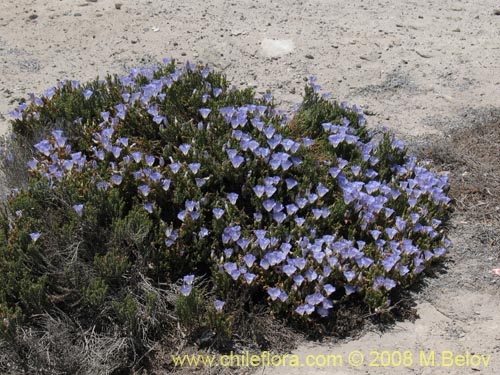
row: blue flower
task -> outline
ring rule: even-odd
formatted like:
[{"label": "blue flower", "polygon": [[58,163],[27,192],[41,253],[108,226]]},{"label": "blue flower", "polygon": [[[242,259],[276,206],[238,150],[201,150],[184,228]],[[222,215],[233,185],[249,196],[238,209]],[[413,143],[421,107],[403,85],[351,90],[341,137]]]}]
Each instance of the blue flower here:
[{"label": "blue flower", "polygon": [[267,292],[272,300],[274,301],[279,297],[282,292],[282,290],[278,288],[274,287],[275,288],[269,288]]},{"label": "blue flower", "polygon": [[234,168],[239,168],[239,167],[243,162],[245,160],[244,157],[243,157],[239,155],[236,155],[232,157],[231,156],[230,160]]},{"label": "blue flower", "polygon": [[211,109],[205,108],[200,108],[199,111],[203,118],[203,119],[207,119],[208,115],[211,113]]},{"label": "blue flower", "polygon": [[138,163],[142,160],[142,156],[143,156],[142,152],[138,151],[134,151],[136,152],[132,152],[131,155],[133,159],[136,163]]},{"label": "blue flower", "polygon": [[186,297],[189,296],[192,290],[192,285],[182,285],[180,288],[180,293],[184,296]]},{"label": "blue flower", "polygon": [[182,165],[178,162],[173,162],[175,163],[171,163],[169,166],[173,173],[175,174],[180,170],[181,166]]},{"label": "blue flower", "polygon": [[262,202],[262,203],[265,210],[269,212],[272,211],[276,204],[276,202],[272,199],[268,199]]},{"label": "blue flower", "polygon": [[329,295],[335,292],[336,290],[336,288],[330,284],[326,284],[323,286],[324,292],[325,290],[326,295]]},{"label": "blue flower", "polygon": [[40,238],[41,234],[40,232],[32,232],[34,233],[30,233],[29,235],[33,242],[35,242]]},{"label": "blue flower", "polygon": [[46,156],[48,156],[50,155],[53,148],[49,141],[47,140],[43,140],[33,146],[38,150],[38,151]]},{"label": "blue flower", "polygon": [[282,271],[289,277],[295,273],[297,269],[295,266],[289,264],[282,266]]},{"label": "blue flower", "polygon": [[189,164],[188,165],[188,166],[192,173],[195,174],[198,172],[201,166],[201,164],[199,163],[191,163]]},{"label": "blue flower", "polygon": [[181,144],[179,147],[179,148],[184,155],[187,155],[191,147],[189,144]]},{"label": "blue flower", "polygon": [[72,207],[75,211],[77,214],[77,215],[81,217],[83,213],[83,209],[84,205],[82,204],[76,204],[78,205],[73,205]]},{"label": "blue flower", "polygon": [[243,276],[245,280],[248,283],[246,284],[251,284],[255,278],[256,276],[256,275],[252,273],[248,273],[248,272],[243,275]]},{"label": "blue flower", "polygon": [[324,298],[325,297],[321,294],[319,293],[315,293],[307,296],[306,295],[305,302],[310,305],[315,306],[323,302]]},{"label": "blue flower", "polygon": [[212,211],[216,219],[220,219],[224,213],[225,212],[224,209],[218,208],[213,208]]},{"label": "blue flower", "polygon": [[151,188],[147,185],[142,185],[138,187],[138,189],[144,197],[147,197],[149,194],[151,190]]},{"label": "blue flower", "polygon": [[191,275],[187,275],[183,277],[183,282],[188,285],[192,285],[193,282],[195,277],[194,275],[190,274]]},{"label": "blue flower", "polygon": [[248,268],[252,267],[256,259],[256,257],[252,254],[246,254],[243,258],[243,259]]},{"label": "blue flower", "polygon": [[236,205],[236,202],[239,196],[237,193],[228,193],[226,197],[227,197],[227,198],[230,202],[230,203],[234,205],[235,203]]},{"label": "blue flower", "polygon": [[222,311],[225,304],[225,302],[220,300],[215,300],[214,303],[214,307],[217,312],[221,312]]},{"label": "blue flower", "polygon": [[88,100],[93,94],[93,91],[88,89],[87,89],[83,91],[84,98]]},{"label": "blue flower", "polygon": [[200,229],[200,230],[198,234],[200,238],[202,238],[208,236],[209,232],[209,230],[207,228],[203,227],[201,228]]}]

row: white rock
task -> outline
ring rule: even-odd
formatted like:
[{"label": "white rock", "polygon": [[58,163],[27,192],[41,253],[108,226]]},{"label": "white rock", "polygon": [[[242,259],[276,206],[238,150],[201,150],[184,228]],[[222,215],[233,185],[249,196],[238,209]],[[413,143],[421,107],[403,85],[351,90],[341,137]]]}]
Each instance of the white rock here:
[{"label": "white rock", "polygon": [[288,39],[284,40],[268,39],[267,38],[262,40],[261,45],[263,53],[266,57],[280,57],[292,52],[294,50],[295,46],[293,41]]}]

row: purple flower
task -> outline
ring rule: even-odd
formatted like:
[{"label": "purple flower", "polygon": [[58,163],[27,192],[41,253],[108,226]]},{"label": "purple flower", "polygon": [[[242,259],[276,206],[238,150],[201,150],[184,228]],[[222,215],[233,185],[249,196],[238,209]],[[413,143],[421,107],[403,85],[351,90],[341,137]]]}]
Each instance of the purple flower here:
[{"label": "purple flower", "polygon": [[311,282],[317,279],[318,278],[318,274],[313,270],[312,269],[308,269],[305,273],[305,278],[306,276],[307,281]]},{"label": "purple flower", "polygon": [[214,307],[217,312],[221,312],[222,311],[225,304],[225,302],[220,300],[215,300],[214,303]]},{"label": "purple flower", "polygon": [[46,156],[48,156],[50,155],[53,148],[49,141],[47,140],[43,140],[33,146],[38,150],[38,151]]},{"label": "purple flower", "polygon": [[248,239],[241,237],[237,242],[238,245],[241,249],[246,250],[250,244],[251,241]]},{"label": "purple flower", "polygon": [[300,217],[295,217],[294,220],[296,224],[300,227],[305,223],[305,219]]},{"label": "purple flower", "polygon": [[181,144],[179,147],[179,148],[184,155],[187,155],[191,147],[189,144]]},{"label": "purple flower", "polygon": [[265,187],[265,191],[266,195],[268,198],[272,197],[277,190],[274,186],[270,185],[266,185]]},{"label": "purple flower", "polygon": [[246,254],[243,258],[243,259],[248,268],[252,267],[256,259],[256,257],[252,254]]},{"label": "purple flower", "polygon": [[370,232],[371,236],[375,239],[373,240],[377,240],[382,232],[378,230],[371,230]]},{"label": "purple flower", "polygon": [[336,288],[330,284],[325,284],[323,287],[324,290],[327,295],[329,295],[335,292],[336,290]]},{"label": "purple flower", "polygon": [[36,169],[39,162],[38,160],[34,159],[33,159],[28,162],[27,161],[27,165],[30,169],[34,170]]},{"label": "purple flower", "polygon": [[275,131],[274,127],[270,125],[264,129],[264,133],[267,138],[270,139],[272,138],[275,132]]},{"label": "purple flower", "polygon": [[277,212],[273,213],[273,220],[276,221],[277,224],[281,224],[286,219],[287,215],[285,213],[281,212]]},{"label": "purple flower", "polygon": [[325,297],[321,294],[319,293],[316,293],[306,296],[305,301],[308,304],[314,306],[319,304],[323,302],[324,298]]},{"label": "purple flower", "polygon": [[289,277],[295,273],[297,269],[295,266],[287,264],[282,267],[282,271]]},{"label": "purple flower", "polygon": [[78,205],[73,205],[72,207],[75,211],[77,214],[77,215],[81,217],[83,212],[83,209],[84,205],[82,204],[76,204]]},{"label": "purple flower", "polygon": [[388,278],[380,277],[382,276],[377,276],[375,279],[374,285],[374,289],[380,289],[378,288],[383,287],[387,290],[390,290],[396,286],[396,282],[393,280]]},{"label": "purple flower", "polygon": [[272,300],[274,301],[279,297],[282,292],[282,290],[274,287],[275,288],[269,288],[267,292]]},{"label": "purple flower", "polygon": [[297,186],[298,182],[294,179],[290,178],[288,178],[285,180],[287,187],[288,191],[289,190],[296,186]]},{"label": "purple flower", "polygon": [[169,189],[171,181],[170,179],[166,179],[162,180],[162,188],[165,192],[166,191]]},{"label": "purple flower", "polygon": [[301,285],[305,280],[303,276],[301,275],[297,275],[293,278],[295,285],[296,285],[300,287]]},{"label": "purple flower", "polygon": [[355,277],[356,275],[355,271],[351,270],[347,271],[345,271],[344,274],[345,277],[348,282],[352,281]]},{"label": "purple flower", "polygon": [[229,274],[232,272],[237,270],[238,268],[236,263],[230,262],[226,262],[223,266],[224,270]]},{"label": "purple flower", "polygon": [[189,296],[192,290],[192,285],[182,285],[180,288],[180,293],[184,296],[186,297]]},{"label": "purple flower", "polygon": [[138,189],[144,197],[147,197],[149,194],[151,190],[151,188],[147,185],[142,185],[138,187]]},{"label": "purple flower", "polygon": [[201,166],[201,164],[199,163],[191,163],[189,164],[188,165],[188,166],[192,173],[195,174],[198,172]]},{"label": "purple flower", "polygon": [[236,202],[239,196],[237,193],[228,193],[226,197],[227,197],[227,198],[230,202],[230,203],[234,205],[235,203],[236,205]]},{"label": "purple flower", "polygon": [[355,287],[354,287],[350,285],[345,285],[344,287],[346,295],[350,295],[354,293],[355,293],[356,290]]},{"label": "purple flower", "polygon": [[181,166],[182,165],[178,162],[174,162],[176,163],[171,163],[169,166],[173,173],[175,174],[180,170]]},{"label": "purple flower", "polygon": [[212,89],[215,98],[216,98],[224,91],[220,88],[213,88],[213,91]]},{"label": "purple flower", "polygon": [[145,203],[144,203],[143,207],[147,212],[151,214],[153,213],[154,205],[151,203],[147,203],[149,202]]},{"label": "purple flower", "polygon": [[115,185],[120,185],[122,183],[123,177],[121,175],[117,174],[116,174],[111,177],[111,182]]},{"label": "purple flower", "polygon": [[208,236],[209,232],[207,228],[203,227],[201,228],[200,229],[200,230],[198,234],[200,238],[202,238]]},{"label": "purple flower", "polygon": [[256,275],[252,273],[248,273],[248,272],[243,275],[243,276],[245,280],[248,283],[246,284],[251,284],[255,278],[256,276]]},{"label": "purple flower", "polygon": [[89,99],[93,94],[93,91],[88,89],[87,89],[83,91],[83,94],[85,99]]},{"label": "purple flower", "polygon": [[136,151],[137,152],[132,152],[131,155],[133,159],[136,163],[139,163],[141,161],[142,157],[142,152]]},{"label": "purple flower", "polygon": [[216,219],[220,219],[225,212],[224,209],[219,208],[216,208],[212,209],[212,211]]},{"label": "purple flower", "polygon": [[199,111],[201,115],[204,118],[202,119],[207,119],[208,115],[211,113],[211,109],[205,108],[200,108]]},{"label": "purple flower", "polygon": [[148,166],[153,166],[153,165],[155,161],[155,157],[152,155],[148,155],[145,157],[145,161]]},{"label": "purple flower", "polygon": [[262,203],[265,210],[269,212],[275,207],[276,203],[273,199],[268,199],[262,202]]},{"label": "purple flower", "polygon": [[239,166],[244,162],[245,158],[239,155],[236,155],[232,157],[231,156],[230,160],[234,168],[239,168]]},{"label": "purple flower", "polygon": [[35,242],[40,238],[41,234],[40,232],[33,232],[35,233],[30,233],[29,235],[33,242]]},{"label": "purple flower", "polygon": [[320,183],[317,187],[317,192],[319,196],[319,197],[323,197],[324,195],[328,193],[329,189],[327,187]]},{"label": "purple flower", "polygon": [[393,239],[394,237],[398,232],[399,231],[393,228],[386,228],[385,231],[387,234],[389,238],[389,239]]},{"label": "purple flower", "polygon": [[295,202],[299,208],[304,208],[308,202],[307,198],[299,197],[297,198],[296,198]]},{"label": "purple flower", "polygon": [[183,277],[183,282],[188,285],[192,285],[192,284],[194,280],[195,276],[191,274],[192,275],[187,275]]},{"label": "purple flower", "polygon": [[261,198],[263,195],[265,191],[265,186],[261,185],[257,185],[253,187],[253,189],[254,191],[257,196],[257,197]]}]

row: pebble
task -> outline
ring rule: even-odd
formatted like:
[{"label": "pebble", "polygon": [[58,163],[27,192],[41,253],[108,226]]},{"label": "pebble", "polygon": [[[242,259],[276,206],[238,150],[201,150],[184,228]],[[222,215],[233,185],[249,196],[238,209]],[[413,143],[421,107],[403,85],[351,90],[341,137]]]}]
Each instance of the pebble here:
[{"label": "pebble", "polygon": [[310,59],[314,59],[314,56],[313,56],[309,54],[305,55],[305,58]]},{"label": "pebble", "polygon": [[120,10],[122,8],[122,4],[120,3],[115,3],[115,9]]},{"label": "pebble", "polygon": [[34,14],[31,14],[29,17],[30,20],[34,20],[38,18],[38,15]]},{"label": "pebble", "polygon": [[83,15],[80,13],[74,13],[75,18],[76,17],[79,17]]}]

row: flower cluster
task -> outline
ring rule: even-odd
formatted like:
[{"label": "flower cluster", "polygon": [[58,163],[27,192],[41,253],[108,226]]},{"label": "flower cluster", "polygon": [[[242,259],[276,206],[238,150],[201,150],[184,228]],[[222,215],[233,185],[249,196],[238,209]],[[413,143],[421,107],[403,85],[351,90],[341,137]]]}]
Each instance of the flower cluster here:
[{"label": "flower cluster", "polygon": [[[319,98],[313,79],[307,90],[304,104],[291,114],[277,110],[269,93],[258,100],[228,85],[224,78],[205,68],[188,64],[180,69],[168,61],[166,66],[135,70],[115,81],[100,81],[84,86],[75,81],[62,83],[12,112],[18,130],[27,124],[41,124],[57,101],[68,95],[77,96],[87,110],[84,115],[69,119],[74,127],[67,130],[55,129],[34,145],[39,155],[27,164],[34,177],[47,180],[56,188],[69,180],[80,186],[81,198],[72,208],[80,218],[85,212],[85,195],[91,183],[101,193],[116,189],[130,198],[130,205],[139,205],[161,226],[164,237],[155,252],[182,266],[171,270],[170,278],[183,278],[181,293],[188,296],[192,291],[194,275],[213,279],[216,294],[225,299],[224,285],[240,288],[260,288],[271,307],[300,315],[327,317],[338,301],[358,296],[376,307],[386,303],[392,289],[409,285],[434,260],[443,256],[449,243],[443,233],[442,220],[449,204],[447,175],[432,173],[425,164],[406,154],[405,145],[388,134],[373,134],[366,129],[364,114],[357,108]],[[327,106],[335,115],[313,124],[313,138],[300,131],[300,123],[315,105]],[[104,108],[102,97],[114,95]],[[217,299],[215,309],[222,310],[224,302]],[[32,233],[33,242],[41,233]]]}]

